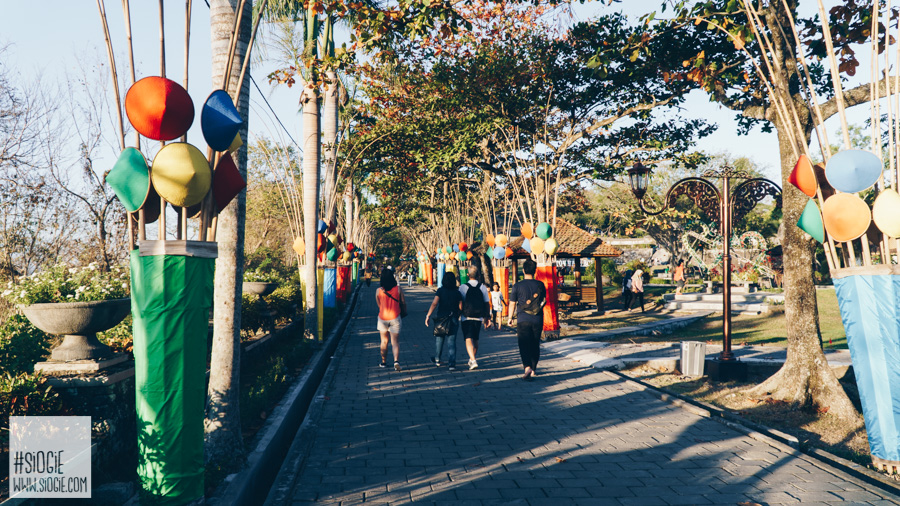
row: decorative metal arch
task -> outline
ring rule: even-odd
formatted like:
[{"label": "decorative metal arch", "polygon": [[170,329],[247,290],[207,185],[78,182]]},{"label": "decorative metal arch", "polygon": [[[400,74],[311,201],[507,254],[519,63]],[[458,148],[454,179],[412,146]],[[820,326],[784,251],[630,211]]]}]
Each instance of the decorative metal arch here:
[{"label": "decorative metal arch", "polygon": [[732,216],[732,222],[737,223],[744,217],[761,201],[770,196],[774,198],[777,207],[781,207],[781,188],[773,182],[764,178],[754,178],[746,181],[737,186],[731,196]]},{"label": "decorative metal arch", "polygon": [[673,185],[667,193],[665,199],[666,207],[674,207],[679,196],[686,196],[712,221],[719,225],[721,219],[720,212],[720,193],[717,187],[704,179],[694,177],[690,177],[682,180]]}]

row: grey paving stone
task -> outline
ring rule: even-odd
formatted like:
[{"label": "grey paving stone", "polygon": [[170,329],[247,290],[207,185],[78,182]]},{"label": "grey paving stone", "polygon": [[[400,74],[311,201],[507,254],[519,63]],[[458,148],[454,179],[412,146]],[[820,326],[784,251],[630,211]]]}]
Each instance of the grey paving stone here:
[{"label": "grey paving stone", "polygon": [[[485,332],[480,343],[479,370],[451,373],[428,362],[433,339],[421,321],[435,293],[424,288],[405,289],[412,316],[404,320],[400,339],[402,372],[379,368],[373,287],[362,289],[357,311],[331,365],[334,371],[323,388],[329,398],[315,413],[313,428],[298,435],[312,442],[294,481],[292,504],[355,504],[364,500],[366,504],[516,504],[602,504],[734,504],[748,500],[770,505],[796,502],[850,504],[881,502],[888,495],[863,487],[839,472],[813,465],[795,451],[781,449],[664,402],[613,375],[598,371],[551,352],[543,353],[540,365],[541,376],[531,383],[518,380],[521,368],[514,336],[508,332]],[[464,344],[457,338],[457,353],[465,360]]]}]

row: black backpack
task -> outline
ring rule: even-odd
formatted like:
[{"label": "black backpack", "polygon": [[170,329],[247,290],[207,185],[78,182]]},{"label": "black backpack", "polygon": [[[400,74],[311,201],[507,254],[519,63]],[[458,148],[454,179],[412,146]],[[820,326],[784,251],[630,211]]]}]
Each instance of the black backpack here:
[{"label": "black backpack", "polygon": [[483,294],[480,289],[483,283],[478,282],[474,287],[470,285],[467,289],[463,303],[463,315],[469,318],[482,318],[487,316],[485,313],[486,304],[484,300]]}]

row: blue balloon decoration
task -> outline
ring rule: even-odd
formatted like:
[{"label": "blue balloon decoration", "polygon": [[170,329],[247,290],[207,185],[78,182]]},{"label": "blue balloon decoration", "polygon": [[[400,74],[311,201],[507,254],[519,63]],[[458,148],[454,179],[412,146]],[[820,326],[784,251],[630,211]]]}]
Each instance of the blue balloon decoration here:
[{"label": "blue balloon decoration", "polygon": [[869,151],[853,149],[849,149],[837,153],[830,158],[826,166],[825,174],[828,181],[836,190],[847,193],[856,193],[868,189],[877,182],[883,170],[883,165],[879,157]]},{"label": "blue balloon decoration", "polygon": [[529,239],[525,238],[523,242],[522,247],[526,252],[531,253],[531,244]]},{"label": "blue balloon decoration", "polygon": [[453,248],[453,252],[460,252],[458,244],[455,244],[451,247]]},{"label": "blue balloon decoration", "polygon": [[505,248],[498,246],[496,247],[495,247],[493,251],[494,255],[494,258],[500,260],[505,258],[506,253]]},{"label": "blue balloon decoration", "polygon": [[317,228],[317,232],[321,234],[325,233],[327,229],[327,224],[323,221],[325,220],[319,220],[318,223]]}]

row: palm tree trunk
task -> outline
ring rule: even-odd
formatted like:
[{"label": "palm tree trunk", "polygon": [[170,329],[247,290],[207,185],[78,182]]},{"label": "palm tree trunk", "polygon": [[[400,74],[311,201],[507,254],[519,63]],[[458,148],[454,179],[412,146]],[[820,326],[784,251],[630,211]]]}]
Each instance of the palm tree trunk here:
[{"label": "palm tree trunk", "polygon": [[324,144],[323,149],[323,160],[325,172],[324,179],[324,193],[325,221],[330,224],[334,219],[337,207],[336,202],[336,179],[337,135],[339,116],[338,100],[340,84],[336,74],[332,69],[325,72],[327,87],[324,94],[323,101],[322,139]]},{"label": "palm tree trunk", "polygon": [[[216,262],[214,288],[214,327],[205,425],[206,435],[206,460],[224,465],[228,463],[242,463],[243,449],[239,404],[241,287],[244,257],[244,243],[246,204],[246,193],[242,192],[219,216],[217,229],[218,255]],[[212,49],[212,72],[213,88],[218,88],[223,81],[231,34],[240,0],[210,0],[210,14]],[[233,65],[229,81],[232,88],[237,86],[242,62],[247,51],[251,32],[251,23],[242,21],[235,57],[237,64]],[[249,79],[246,79],[239,94],[238,109],[244,119],[249,117]],[[237,165],[242,175],[247,178],[247,153],[246,145],[238,151]],[[251,20],[252,0],[244,5],[243,20]],[[240,132],[242,138],[247,139],[247,124],[245,121]]]},{"label": "palm tree trunk", "polygon": [[323,336],[317,336],[317,285],[316,228],[318,220],[320,153],[320,123],[318,90],[305,80],[301,80],[303,93],[301,97],[302,111],[302,136],[303,154],[302,167],[303,189],[303,210],[306,263],[305,262],[304,282],[306,289],[306,307],[304,325],[304,336],[308,339],[315,339]]}]

